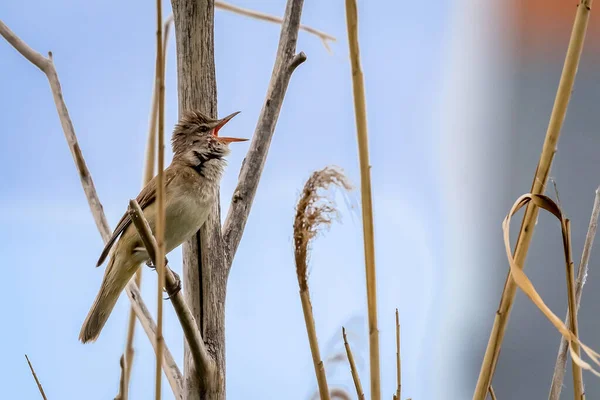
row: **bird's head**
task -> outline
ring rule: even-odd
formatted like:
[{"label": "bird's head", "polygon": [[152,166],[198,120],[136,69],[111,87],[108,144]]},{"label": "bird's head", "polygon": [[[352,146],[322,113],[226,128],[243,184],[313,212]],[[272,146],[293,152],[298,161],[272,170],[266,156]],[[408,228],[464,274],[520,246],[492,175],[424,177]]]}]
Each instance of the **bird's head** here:
[{"label": "bird's head", "polygon": [[183,161],[190,166],[200,168],[208,166],[212,163],[219,163],[219,165],[224,163],[223,158],[230,153],[229,144],[233,142],[241,142],[249,139],[245,139],[219,136],[219,132],[222,127],[235,116],[240,112],[235,112],[221,119],[213,119],[196,110],[184,112],[174,130],[172,138],[172,146],[174,159],[178,159]]}]

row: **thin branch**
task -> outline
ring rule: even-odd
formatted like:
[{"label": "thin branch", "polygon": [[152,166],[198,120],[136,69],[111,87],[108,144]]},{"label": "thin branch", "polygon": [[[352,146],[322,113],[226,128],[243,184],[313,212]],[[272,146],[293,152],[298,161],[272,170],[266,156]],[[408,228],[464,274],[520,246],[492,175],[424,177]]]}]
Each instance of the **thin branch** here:
[{"label": "thin branch", "polygon": [[361,65],[358,35],[358,19],[357,0],[346,0],[346,17],[351,64],[353,93],[361,176],[361,189],[363,232],[365,260],[369,332],[370,368],[370,393],[372,400],[380,400],[381,396],[380,385],[380,370],[379,337],[377,314],[377,294],[374,236],[372,197],[368,143],[367,118],[364,80]]},{"label": "thin branch", "polygon": [[491,384],[489,388],[489,392],[491,399],[492,400],[497,400],[497,398],[494,390]]},{"label": "thin branch", "polygon": [[[579,310],[582,294],[582,290],[587,278],[589,260],[597,229],[598,223],[598,218],[600,215],[600,187],[595,191],[595,198],[590,220],[577,275],[575,294],[575,301],[577,310]],[[568,344],[566,339],[562,337],[560,343],[549,395],[549,400],[559,400],[563,384],[566,364],[567,360]],[[570,315],[568,311],[564,322],[572,329],[570,325]]]},{"label": "thin branch", "polygon": [[[575,286],[574,267],[572,259],[571,242],[571,236],[570,221],[566,218],[564,225],[566,236],[567,246],[565,246],[568,252],[567,256],[566,271],[566,276],[568,299],[568,310],[570,315],[569,322],[570,326],[569,328],[574,335],[578,338],[578,325],[577,314],[578,316],[575,294]],[[573,386],[574,392],[574,399],[584,400],[582,368],[573,358],[572,363]],[[571,343],[572,351],[578,356],[580,356],[580,352],[579,343],[572,341]]]},{"label": "thin branch", "polygon": [[[119,362],[120,368],[121,374],[120,372],[119,387],[119,391],[114,400],[127,400],[128,396],[128,369],[125,358],[125,354],[122,354]],[[133,356],[133,349],[131,349],[131,356]]]},{"label": "thin branch", "polygon": [[[152,179],[154,175],[156,144],[156,131],[158,111],[158,95],[155,82],[154,83],[149,128],[146,151],[144,171],[142,181],[142,188]],[[132,306],[129,316],[128,324],[127,337],[125,349],[126,361],[126,375],[124,385],[125,390],[127,391],[130,380],[134,354],[133,341],[135,330],[135,325],[136,317]],[[163,48],[163,53],[162,64],[164,70],[166,62],[166,53],[169,36],[169,28],[173,21],[172,14],[164,21]],[[140,288],[143,268],[139,268],[135,276],[135,282]],[[121,400],[127,400],[127,393],[121,392],[119,394]]]},{"label": "thin branch", "polygon": [[342,327],[342,331],[344,343],[348,359],[350,366],[352,376],[357,393],[358,399],[360,400],[364,400],[365,398],[360,379],[356,366],[352,352],[348,342],[346,332],[344,327]]},{"label": "thin branch", "polygon": [[47,76],[63,130],[77,168],[83,188],[89,203],[94,219],[99,230],[103,236],[110,236],[111,232],[105,218],[103,219],[102,206],[96,192],[92,178],[82,155],[68,111],[64,101],[60,83],[52,59],[52,54],[49,52],[49,58],[46,58],[32,49],[12,32],[1,20],[0,22],[0,34],[18,51],[26,58],[41,70]]},{"label": "thin branch", "polygon": [[[111,238],[111,232],[93,182],[77,140],[62,93],[60,83],[51,57],[45,58],[31,48],[14,34],[4,23],[0,20],[0,34],[19,52],[47,75],[56,106],[58,115],[70,150],[72,154],[91,211],[102,238],[106,242]],[[136,307],[136,315],[144,327],[156,326],[142,299],[138,287],[132,279],[127,285],[126,292]],[[174,361],[173,364],[167,364],[163,366],[166,375],[171,385],[177,399],[181,399],[182,377]],[[168,351],[164,358],[174,360]]]},{"label": "thin branch", "polygon": [[[552,163],[570,99],[582,51],[592,5],[592,0],[580,0],[577,11],[557,92],[542,150],[531,188],[531,194],[536,195],[544,193]],[[498,360],[508,321],[516,293],[517,286],[510,271],[506,281],[498,309],[496,314],[474,393],[473,400],[484,400],[488,392]],[[534,202],[529,202],[525,211],[515,249],[514,256],[515,264],[519,270],[523,268],[533,234],[539,210]]]},{"label": "thin branch", "polygon": [[158,154],[156,199],[157,207],[156,234],[157,247],[156,256],[154,263],[158,275],[157,284],[157,341],[155,383],[155,400],[161,400],[162,376],[161,372],[162,354],[164,346],[163,327],[163,303],[162,294],[165,283],[165,257],[166,253],[165,238],[165,226],[166,222],[165,211],[165,191],[164,162],[164,69],[162,40],[162,26],[163,22],[162,13],[162,0],[156,0],[157,21],[156,42],[156,86],[158,93]]},{"label": "thin branch", "polygon": [[399,313],[397,308],[395,313],[396,319],[396,357],[397,379],[397,384],[396,397],[401,400],[401,357],[400,334],[400,330]]},{"label": "thin branch", "polygon": [[295,53],[302,8],[303,0],[289,0],[286,6],[275,63],[265,98],[249,149],[240,172],[237,186],[233,194],[229,210],[223,228],[223,235],[228,263],[230,268],[241,239],[266,160],[271,141],[290,79],[296,67],[306,60],[306,55],[302,52],[297,55]]},{"label": "thin branch", "polygon": [[[194,318],[181,292],[180,280],[165,262],[165,288],[181,324],[183,331],[193,356],[198,372],[203,376],[210,376],[214,373],[215,367],[214,361],[208,352]],[[148,252],[150,258],[155,266],[157,259],[157,244],[150,227],[139,205],[136,200],[130,200],[129,207],[129,212],[133,222]]]},{"label": "thin branch", "polygon": [[[215,8],[220,8],[227,11],[241,15],[257,19],[279,24],[283,23],[283,19],[272,15],[260,12],[239,7],[223,1],[215,1]],[[331,53],[328,41],[335,42],[336,38],[326,33],[305,25],[300,25],[299,29],[315,35],[321,40],[327,51]]]},{"label": "thin branch", "polygon": [[47,400],[47,398],[40,382],[30,361],[27,355],[25,353],[25,357],[27,361],[32,374],[37,385],[40,393],[43,399],[46,400]]},{"label": "thin branch", "polygon": [[[149,310],[143,301],[141,292],[135,283],[132,279],[126,288],[126,292],[130,300],[134,310],[156,354],[156,324],[152,318]],[[167,346],[165,345],[163,352],[163,363],[162,367],[174,394],[175,400],[183,400],[183,377],[177,364]]]}]

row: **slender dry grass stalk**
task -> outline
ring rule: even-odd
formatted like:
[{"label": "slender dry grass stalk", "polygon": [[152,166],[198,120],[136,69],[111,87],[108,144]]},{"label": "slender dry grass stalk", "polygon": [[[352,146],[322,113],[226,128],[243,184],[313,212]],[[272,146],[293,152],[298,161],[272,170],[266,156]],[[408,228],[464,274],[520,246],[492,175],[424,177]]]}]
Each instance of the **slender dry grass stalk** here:
[{"label": "slender dry grass stalk", "polygon": [[491,384],[489,388],[489,392],[491,399],[492,400],[497,400],[497,398],[494,390]]},{"label": "slender dry grass stalk", "polygon": [[[219,8],[230,12],[256,19],[279,24],[283,24],[283,19],[275,16],[260,12],[239,7],[223,1],[214,1],[215,8]],[[336,38],[326,33],[305,25],[300,25],[299,29],[305,31],[318,37],[322,42],[327,51],[331,53],[328,41],[335,42]]]},{"label": "slender dry grass stalk", "polygon": [[156,87],[158,91],[158,139],[157,192],[156,196],[157,204],[157,213],[156,232],[157,250],[156,269],[158,274],[157,291],[157,334],[156,373],[155,377],[156,381],[155,399],[161,400],[161,390],[162,376],[161,371],[162,357],[162,353],[164,345],[164,339],[162,331],[163,319],[163,301],[162,296],[165,283],[165,243],[164,239],[165,235],[165,205],[164,168],[164,69],[163,67],[164,61],[162,42],[163,38],[162,29],[163,20],[162,15],[162,5],[161,0],[156,0],[157,20],[156,45],[157,54],[156,59]]},{"label": "slender dry grass stalk", "polygon": [[[578,310],[580,306],[583,286],[584,286],[588,272],[588,265],[592,247],[595,239],[598,223],[598,218],[600,215],[600,187],[595,191],[595,198],[580,263],[579,266],[575,292],[576,309]],[[549,400],[559,400],[562,389],[562,385],[564,380],[565,368],[567,358],[568,344],[566,338],[562,337],[560,343],[549,396]],[[568,311],[565,320],[565,324],[570,324],[570,314]]]},{"label": "slender dry grass stalk", "polygon": [[38,387],[38,389],[41,395],[44,400],[47,400],[47,398],[41,384],[29,359],[27,355],[25,353],[25,357],[28,363],[31,372],[36,383]]},{"label": "slender dry grass stalk", "polygon": [[[577,11],[561,77],[540,158],[533,181],[531,193],[535,195],[544,193],[549,173],[572,91],[583,46],[592,4],[592,0],[580,0]],[[509,272],[504,288],[499,307],[497,311],[478,379],[473,398],[475,400],[484,400],[488,392],[499,356],[508,320],[515,296],[517,287],[511,274]],[[524,214],[522,223],[515,250],[515,263],[519,270],[523,268],[535,226],[535,222],[539,211],[534,202],[529,202]]]},{"label": "slender dry grass stalk", "polygon": [[[577,317],[578,315],[575,294],[575,282],[574,265],[572,260],[571,241],[571,235],[570,222],[567,218],[564,223],[564,228],[566,231],[566,242],[567,240],[566,250],[568,253],[566,256],[567,261],[566,266],[566,276],[568,299],[568,311],[570,316],[569,321],[570,325],[569,328],[574,335],[578,338],[578,322]],[[574,399],[585,400],[582,374],[582,366],[573,359],[572,364]],[[574,341],[571,344],[573,350],[579,357],[580,353],[579,344]]]},{"label": "slender dry grass stalk", "polygon": [[[156,159],[156,136],[158,112],[158,95],[156,85],[154,85],[152,99],[148,136],[146,148],[145,163],[142,181],[142,188],[153,178]],[[127,374],[124,380],[124,386],[120,384],[120,391],[117,397],[121,400],[126,400],[128,397],[128,390],[131,374],[134,353],[133,342],[135,331],[135,325],[136,317],[133,305],[132,304],[130,311],[128,323],[127,337],[125,349],[126,360],[125,365],[125,370],[121,370]],[[166,55],[170,26],[173,21],[172,14],[164,21],[163,46],[163,56],[162,58],[164,71],[166,62]],[[135,276],[135,281],[138,287],[141,287],[142,273],[143,269],[139,268]]]},{"label": "slender dry grass stalk", "polygon": [[332,199],[319,194],[321,190],[327,190],[333,185],[347,190],[351,190],[351,185],[339,169],[331,167],[327,167],[313,173],[306,183],[297,206],[293,227],[294,235],[294,250],[297,277],[299,285],[301,302],[312,356],[320,394],[322,400],[329,400],[330,398],[325,372],[319,349],[309,292],[307,268],[311,242],[316,236],[320,229],[328,227],[338,214]]},{"label": "slender dry grass stalk", "polygon": [[359,400],[364,400],[365,398],[360,379],[351,349],[347,339],[346,331],[344,327],[342,327],[342,331],[344,343],[345,348],[350,366],[352,376],[356,390],[357,394]]},{"label": "slender dry grass stalk", "polygon": [[396,398],[401,400],[401,356],[400,335],[400,331],[399,312],[397,308],[396,309],[395,315],[396,319],[396,353],[397,383]]},{"label": "slender dry grass stalk", "polygon": [[128,371],[130,368],[126,365],[125,354],[133,356],[133,349],[131,349],[131,353],[125,353],[121,355],[119,362],[121,372],[120,376],[119,385],[119,392],[115,398],[115,400],[127,400],[128,396],[128,390],[127,386],[128,382]]},{"label": "slender dry grass stalk", "polygon": [[364,81],[361,65],[358,35],[358,21],[357,0],[346,0],[346,15],[352,74],[353,93],[359,152],[359,157],[361,176],[361,193],[366,276],[369,328],[370,373],[371,395],[372,400],[380,400],[381,395],[380,388],[380,371],[379,338],[377,315],[377,295],[374,236],[370,167],[368,145],[367,118]]}]

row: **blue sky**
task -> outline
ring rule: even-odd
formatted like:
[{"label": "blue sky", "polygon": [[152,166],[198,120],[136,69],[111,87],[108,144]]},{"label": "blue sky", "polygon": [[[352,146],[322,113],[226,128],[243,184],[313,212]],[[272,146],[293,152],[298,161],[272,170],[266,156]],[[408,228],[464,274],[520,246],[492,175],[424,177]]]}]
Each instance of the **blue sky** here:
[{"label": "blue sky", "polygon": [[[0,305],[3,322],[2,398],[36,398],[37,390],[22,354],[28,353],[50,399],[107,399],[116,394],[129,305],[123,294],[98,342],[86,346],[76,341],[80,326],[98,290],[103,271],[93,267],[103,244],[93,221],[61,129],[45,76],[0,40],[0,106],[4,113],[0,126],[0,168],[5,171],[0,196],[0,235],[5,273],[4,300]],[[375,218],[383,390],[391,396],[395,386],[394,309],[399,307],[403,331],[403,393],[416,399],[431,398],[433,356],[430,347],[440,341],[438,321],[432,311],[441,307],[445,276],[443,260],[444,237],[439,229],[444,194],[439,185],[438,133],[434,116],[440,104],[441,73],[449,14],[447,1],[425,9],[419,2],[391,2],[385,6],[359,1],[361,46],[367,93]],[[316,387],[297,289],[291,239],[294,208],[300,190],[311,172],[331,164],[340,165],[357,186],[359,177],[343,2],[305,2],[302,22],[338,37],[330,56],[316,37],[301,32],[297,47],[309,57],[292,77],[255,201],[229,280],[227,302],[227,383],[229,398],[272,398],[307,399]],[[26,0],[0,3],[0,19],[39,53],[52,49],[65,98],[84,154],[111,226],[118,221],[130,198],[136,197],[140,186],[154,66],[154,2],[94,2]],[[367,382],[366,300],[358,191],[352,193],[350,209],[339,199],[343,220],[315,242],[310,269],[310,284],[317,329],[324,358],[341,347],[341,324],[349,324],[365,387]],[[231,136],[251,137],[271,74],[279,33],[279,26],[216,10],[215,38],[219,115],[242,111],[226,128]],[[146,335],[138,328],[135,342],[136,354],[130,393],[132,399],[148,399],[153,395],[154,356]],[[166,86],[166,132],[170,132],[177,116],[175,48],[173,39],[169,44]],[[247,144],[234,146],[222,187],[222,215],[226,211]],[[171,307],[167,304],[165,340],[181,366],[183,337]],[[278,15],[283,13],[285,1],[235,0],[236,5]],[[155,273],[144,272],[143,290],[147,304],[155,311]],[[351,377],[344,364],[330,381],[352,390]],[[179,248],[168,257],[173,268],[180,272]],[[173,396],[165,379],[164,399]],[[164,15],[170,13],[170,3],[164,2]]]}]

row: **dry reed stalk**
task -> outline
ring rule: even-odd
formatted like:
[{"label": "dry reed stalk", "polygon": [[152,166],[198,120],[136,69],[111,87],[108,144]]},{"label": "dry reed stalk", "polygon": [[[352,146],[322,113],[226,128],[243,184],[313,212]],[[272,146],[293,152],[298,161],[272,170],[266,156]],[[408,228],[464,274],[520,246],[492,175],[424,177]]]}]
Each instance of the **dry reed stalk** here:
[{"label": "dry reed stalk", "polygon": [[489,392],[491,399],[492,400],[497,400],[497,398],[494,390],[491,384],[489,388]]},{"label": "dry reed stalk", "polygon": [[[156,146],[156,129],[158,113],[158,103],[156,85],[154,84],[151,107],[149,128],[146,147],[145,163],[142,181],[142,188],[153,178],[154,173]],[[126,357],[125,366],[126,377],[124,379],[124,387],[125,391],[122,391],[123,387],[120,386],[120,391],[117,397],[121,400],[127,400],[128,396],[128,389],[131,375],[131,371],[134,354],[133,341],[135,330],[135,324],[136,318],[133,306],[131,306],[129,317],[125,353]],[[163,30],[163,70],[165,69],[166,59],[166,53],[169,35],[169,28],[173,20],[172,15],[165,20]],[[141,281],[143,268],[139,268],[135,275],[135,281],[138,287],[141,287]]]},{"label": "dry reed stalk", "polygon": [[329,400],[330,398],[325,372],[319,349],[316,331],[310,298],[308,283],[307,268],[311,242],[316,236],[320,229],[329,226],[338,213],[332,200],[320,194],[320,190],[327,190],[333,185],[350,191],[351,186],[341,171],[332,167],[327,167],[313,173],[304,186],[300,199],[297,205],[293,228],[294,236],[294,252],[297,276],[302,307],[312,356],[320,394],[322,400]]},{"label": "dry reed stalk", "polygon": [[[580,306],[583,286],[584,286],[588,272],[589,259],[596,234],[598,223],[598,218],[600,215],[600,187],[595,191],[595,198],[587,233],[579,266],[576,284],[575,295],[576,308],[578,312]],[[567,341],[563,336],[561,338],[549,396],[549,400],[559,400],[563,384],[568,350]],[[565,320],[565,324],[570,323],[570,314],[568,311]]]},{"label": "dry reed stalk", "polygon": [[[283,18],[278,17],[264,13],[239,7],[223,1],[214,1],[215,8],[219,8],[234,13],[256,19],[270,22],[278,24],[283,24]],[[336,42],[336,38],[326,33],[305,25],[300,25],[299,29],[305,31],[318,37],[322,42],[327,51],[331,53],[331,50],[329,46],[328,41]]]},{"label": "dry reed stalk", "polygon": [[396,357],[397,379],[397,383],[396,398],[401,400],[401,358],[400,353],[401,355],[400,338],[400,330],[399,313],[397,308],[395,315],[396,319]]},{"label": "dry reed stalk", "polygon": [[[569,328],[574,335],[578,338],[578,314],[575,293],[575,281],[574,264],[572,260],[571,243],[571,238],[570,221],[567,219],[565,223],[567,246],[568,256],[567,254],[566,276],[568,299],[568,311],[570,315],[569,320],[570,324]],[[574,395],[574,399],[583,400],[585,399],[581,366],[572,359],[572,368]],[[579,344],[576,342],[572,342],[571,345],[576,354],[579,356],[580,354]]]},{"label": "dry reed stalk", "polygon": [[346,349],[346,352],[350,366],[352,376],[356,390],[357,394],[359,400],[364,400],[365,398],[360,379],[349,343],[348,344],[346,332],[344,327],[342,327],[342,331],[345,349]]},{"label": "dry reed stalk", "polygon": [[25,357],[27,361],[31,372],[36,383],[38,387],[38,389],[41,395],[44,400],[47,400],[47,398],[41,384],[29,359],[27,355],[25,353]]},{"label": "dry reed stalk", "polygon": [[[44,57],[30,47],[9,29],[4,23],[0,20],[0,35],[24,57],[44,73],[48,80],[66,141],[73,158],[91,212],[103,241],[106,243],[111,237],[111,231],[94,185],[92,177],[88,169],[80,147],[65,103],[57,73],[50,52],[48,58]],[[155,343],[154,337],[156,325],[141,296],[139,289],[132,279],[125,288],[126,292],[136,311],[136,315],[154,347]],[[182,398],[182,375],[166,345],[164,351],[163,368],[177,400]]]},{"label": "dry reed stalk", "polygon": [[[128,372],[130,369],[126,364],[125,356],[127,353],[121,355],[119,362],[121,372],[119,382],[119,392],[115,398],[115,400],[127,400],[128,396],[128,390],[127,386],[128,382]],[[131,349],[131,356],[133,356],[133,349]]]},{"label": "dry reed stalk", "polygon": [[361,175],[361,193],[365,262],[369,327],[370,374],[371,400],[380,400],[381,395],[380,388],[380,371],[379,338],[377,315],[377,295],[373,217],[369,155],[368,146],[367,119],[364,79],[361,66],[358,36],[358,21],[357,0],[346,0],[346,15],[352,74],[353,93]]},{"label": "dry reed stalk", "polygon": [[[531,194],[543,194],[548,177],[571,95],[582,50],[592,4],[592,0],[580,0],[577,11],[563,68],[543,147],[532,185]],[[484,400],[488,392],[499,356],[508,320],[515,297],[517,286],[510,272],[506,280],[499,307],[496,313],[474,394],[473,400]],[[523,268],[535,226],[535,222],[539,211],[534,202],[529,202],[525,211],[515,249],[515,264],[519,270]]]},{"label": "dry reed stalk", "polygon": [[158,123],[157,136],[158,140],[157,185],[156,193],[157,209],[156,234],[157,248],[156,260],[155,264],[158,275],[157,284],[157,329],[156,342],[157,340],[155,383],[155,396],[156,400],[161,400],[162,375],[161,373],[162,355],[164,344],[164,339],[162,331],[163,319],[163,300],[162,295],[165,284],[165,258],[166,254],[165,241],[165,208],[164,153],[164,67],[163,69],[164,60],[162,42],[163,41],[162,26],[163,22],[162,13],[162,4],[161,0],[156,0],[157,21],[156,44],[156,86],[158,93]]}]

